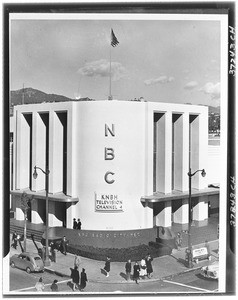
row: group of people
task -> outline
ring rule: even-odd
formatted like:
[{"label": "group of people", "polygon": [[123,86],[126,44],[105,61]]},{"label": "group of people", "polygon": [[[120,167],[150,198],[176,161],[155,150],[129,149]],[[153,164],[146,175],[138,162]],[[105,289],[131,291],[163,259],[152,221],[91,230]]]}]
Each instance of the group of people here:
[{"label": "group of people", "polygon": [[17,249],[17,243],[21,238],[21,236],[20,235],[16,233],[16,230],[12,235],[12,242],[11,247],[14,247],[12,248]]},{"label": "group of people", "polygon": [[86,286],[87,280],[88,282],[86,271],[85,273],[85,268],[82,268],[81,274],[79,276],[79,271],[78,271],[80,263],[81,263],[80,256],[79,258],[76,254],[74,260],[74,266],[73,270],[71,267],[71,278],[73,286],[73,291],[75,291],[77,289],[81,291],[85,291],[84,290]]},{"label": "group of people", "polygon": [[[45,285],[43,281],[43,279],[44,278],[40,277],[39,281],[36,283],[35,288],[38,292],[43,292],[45,287]],[[50,287],[52,292],[58,292],[58,284],[57,286],[58,280],[55,279],[51,285]]]},{"label": "group of people", "polygon": [[[140,264],[136,261],[133,267],[133,278],[138,285],[138,281],[140,278],[145,279],[146,275],[149,279],[152,277],[153,270],[152,263],[153,259],[150,254],[146,254],[148,255],[146,257],[141,259]],[[126,268],[127,280],[129,280],[131,275],[130,260],[127,261],[125,268]]]},{"label": "group of people", "polygon": [[79,218],[76,222],[76,218],[74,218],[73,221],[73,229],[76,229],[81,230],[82,223],[81,222]]},{"label": "group of people", "polygon": [[[147,254],[145,258],[142,258],[139,265],[137,261],[136,261],[133,267],[133,278],[137,284],[140,277],[143,279],[144,279],[146,275],[149,279],[150,277],[151,279],[153,271],[152,264],[153,259],[150,254]],[[126,280],[129,281],[131,279],[132,265],[130,258],[126,263],[125,266],[126,276]],[[110,265],[110,257],[107,257],[107,258],[105,262],[104,270],[106,273],[106,277],[109,277],[109,273],[111,268]]]},{"label": "group of people", "polygon": [[[81,260],[79,256],[75,255],[74,262],[74,267],[69,269],[71,269],[71,280],[72,290],[75,291],[77,290],[84,291],[85,288],[88,281],[86,271],[85,273],[85,268],[82,268],[82,270],[80,274],[79,273],[79,267],[81,263]],[[45,285],[41,276],[39,280],[36,284],[35,287],[35,289],[39,292],[43,292],[45,287]],[[51,285],[50,287],[52,292],[58,292],[58,281],[55,279]]]}]

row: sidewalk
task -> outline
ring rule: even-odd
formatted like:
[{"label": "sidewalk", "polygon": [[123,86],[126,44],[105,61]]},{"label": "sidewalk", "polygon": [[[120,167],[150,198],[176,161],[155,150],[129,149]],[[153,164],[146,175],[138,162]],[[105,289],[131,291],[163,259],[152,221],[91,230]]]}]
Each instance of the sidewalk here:
[{"label": "sidewalk", "polygon": [[[81,261],[79,268],[80,273],[82,268],[85,268],[89,282],[116,283],[134,283],[132,280],[127,282],[125,278],[125,262],[111,262],[111,267],[110,276],[106,277],[103,271],[105,263],[104,261],[98,261],[82,257],[80,257]],[[173,250],[172,254],[161,257],[155,258],[152,262],[152,266],[154,271],[152,279],[141,279],[140,282],[145,282],[159,280],[166,277],[192,270],[187,268],[184,261],[185,257],[185,247],[180,250]],[[51,262],[51,266],[45,267],[45,271],[53,273],[60,276],[66,276],[70,277],[71,272],[70,268],[73,268],[74,262],[74,255],[68,253],[66,256],[59,252],[56,252],[56,262]],[[218,256],[217,252],[218,246],[218,240],[209,242],[211,251],[212,259],[211,261],[205,260],[198,263],[194,265],[193,269],[200,268],[205,265],[213,263],[216,260],[218,260]],[[38,253],[32,241],[27,239],[27,251],[29,252]],[[20,253],[21,252],[19,244],[17,250],[11,248],[10,252],[10,256],[16,253]],[[37,245],[41,246],[41,244],[37,241]],[[133,268],[134,262],[132,262],[132,270]],[[200,245],[203,247],[204,243]],[[196,244],[196,249],[198,246]]]}]

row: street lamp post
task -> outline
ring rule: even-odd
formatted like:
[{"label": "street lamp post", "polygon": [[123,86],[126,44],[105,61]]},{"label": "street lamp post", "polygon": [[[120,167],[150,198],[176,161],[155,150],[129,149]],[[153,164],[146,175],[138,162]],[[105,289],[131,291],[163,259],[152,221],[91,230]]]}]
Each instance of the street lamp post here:
[{"label": "street lamp post", "polygon": [[45,248],[46,246],[45,253],[45,258],[44,262],[45,266],[50,266],[49,253],[49,247],[48,230],[48,226],[49,228],[48,221],[48,211],[49,207],[48,200],[48,192],[49,174],[50,172],[47,168],[46,171],[45,171],[39,167],[35,166],[34,169],[33,178],[36,179],[38,175],[36,169],[38,169],[42,171],[45,175],[45,179],[46,199],[46,223],[45,240]]},{"label": "street lamp post", "polygon": [[201,172],[202,177],[205,177],[206,175],[206,173],[204,169],[195,171],[194,173],[191,173],[191,168],[189,168],[188,177],[189,175],[189,201],[188,206],[189,204],[188,211],[188,254],[188,267],[191,268],[193,267],[192,260],[192,253],[191,236],[191,220],[192,222],[191,213],[192,206],[191,203],[191,182],[192,178],[197,172]]}]

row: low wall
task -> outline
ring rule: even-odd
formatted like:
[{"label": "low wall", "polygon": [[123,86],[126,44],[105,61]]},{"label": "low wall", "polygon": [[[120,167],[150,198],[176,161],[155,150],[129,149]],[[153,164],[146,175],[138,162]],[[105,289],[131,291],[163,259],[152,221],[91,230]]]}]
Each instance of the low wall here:
[{"label": "low wall", "polygon": [[147,244],[151,241],[156,241],[156,228],[138,230],[118,231],[105,231],[79,230],[69,229],[61,227],[53,227],[49,229],[49,238],[54,236],[57,237],[61,237],[65,236],[71,245],[86,245],[101,248],[126,248],[136,246],[143,244]]}]

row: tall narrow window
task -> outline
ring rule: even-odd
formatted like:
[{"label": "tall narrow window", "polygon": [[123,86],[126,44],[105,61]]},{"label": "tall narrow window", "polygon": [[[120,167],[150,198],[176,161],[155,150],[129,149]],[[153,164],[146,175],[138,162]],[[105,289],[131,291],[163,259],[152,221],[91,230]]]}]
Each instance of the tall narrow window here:
[{"label": "tall narrow window", "polygon": [[183,149],[182,145],[183,137],[183,131],[182,114],[173,114],[172,117],[172,166],[171,170],[172,174],[172,190],[180,190],[181,188],[182,183],[181,182],[182,178],[181,174],[182,166],[182,157]]},{"label": "tall narrow window", "polygon": [[45,126],[45,169],[46,171],[49,167],[49,114],[47,113],[40,113],[40,116]]},{"label": "tall narrow window", "polygon": [[157,112],[159,113],[154,113],[154,129],[153,136],[154,134],[153,149],[153,192],[163,192],[164,190],[165,176],[165,115],[166,114],[162,113]]},{"label": "tall narrow window", "polygon": [[24,155],[28,156],[28,172],[29,184],[29,188],[32,189],[32,178],[31,174],[32,166],[32,114],[24,114],[24,117],[28,125],[29,126],[27,131],[25,132],[28,133],[26,137],[26,144],[28,145],[28,149],[27,150],[24,154]]},{"label": "tall narrow window", "polygon": [[[199,169],[199,119],[198,115],[190,115],[189,118],[189,168],[191,168],[192,172],[197,171],[195,170]],[[198,177],[196,176],[192,178],[193,182],[193,187],[196,187],[196,185],[198,182]]]},{"label": "tall narrow window", "polygon": [[63,171],[62,177],[63,175],[63,182],[62,190],[64,194],[67,194],[67,112],[58,112],[57,115],[62,125],[63,129],[63,147],[62,151],[63,151],[62,155],[63,161],[63,168],[62,173]]}]

